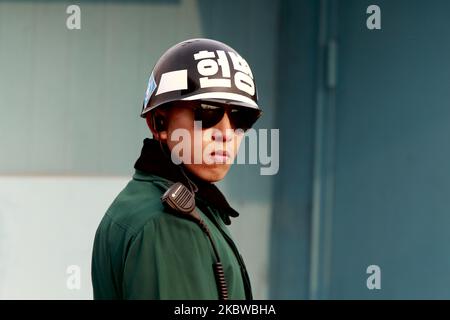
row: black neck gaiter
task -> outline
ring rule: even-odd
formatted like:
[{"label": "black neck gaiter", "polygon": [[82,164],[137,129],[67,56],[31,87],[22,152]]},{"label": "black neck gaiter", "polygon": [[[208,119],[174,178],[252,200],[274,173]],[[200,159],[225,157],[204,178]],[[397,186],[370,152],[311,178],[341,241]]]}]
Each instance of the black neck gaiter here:
[{"label": "black neck gaiter", "polygon": [[[160,144],[157,140],[146,138],[140,156],[134,166],[135,169],[167,179],[173,182],[180,182],[189,188],[189,184],[188,180],[182,172],[182,168],[171,161],[170,156],[170,152],[164,144]],[[225,224],[230,225],[231,223],[230,216],[235,217],[239,216],[238,212],[233,209],[228,203],[223,195],[214,184],[202,180],[190,174],[188,170],[184,169],[184,171],[191,181],[195,183],[198,188],[196,194],[196,198],[208,205],[218,210],[221,217]]]}]

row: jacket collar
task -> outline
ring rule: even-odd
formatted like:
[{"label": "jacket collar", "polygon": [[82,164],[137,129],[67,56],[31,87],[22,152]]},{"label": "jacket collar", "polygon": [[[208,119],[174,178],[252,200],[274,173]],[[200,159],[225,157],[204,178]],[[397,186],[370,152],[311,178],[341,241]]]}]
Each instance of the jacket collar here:
[{"label": "jacket collar", "polygon": [[191,175],[186,170],[182,173],[183,168],[174,164],[168,156],[168,150],[156,140],[152,139],[145,139],[141,154],[135,164],[136,173],[133,177],[137,180],[149,181],[169,187],[174,182],[180,182],[189,187],[189,182],[187,176],[190,176],[189,180],[193,181],[198,188],[196,195],[196,200],[199,200],[198,203],[208,207],[216,209],[225,224],[230,225],[231,221],[230,217],[236,217],[240,214],[230,206],[223,195],[213,183],[203,181]]}]

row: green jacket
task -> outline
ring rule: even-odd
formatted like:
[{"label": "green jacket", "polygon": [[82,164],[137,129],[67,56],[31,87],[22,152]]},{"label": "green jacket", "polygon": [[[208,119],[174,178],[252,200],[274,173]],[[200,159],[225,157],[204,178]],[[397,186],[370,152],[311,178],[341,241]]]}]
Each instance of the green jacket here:
[{"label": "green jacket", "polygon": [[[92,259],[92,280],[95,299],[218,299],[218,291],[212,266],[215,261],[212,247],[206,235],[194,221],[166,212],[159,198],[172,182],[158,176],[148,174],[137,170],[132,179],[116,198],[105,214],[97,230],[94,243]],[[250,281],[243,261],[226,226],[215,209],[208,206],[208,215],[196,208],[207,225],[218,250],[224,270],[227,283],[229,299],[252,299]]]}]

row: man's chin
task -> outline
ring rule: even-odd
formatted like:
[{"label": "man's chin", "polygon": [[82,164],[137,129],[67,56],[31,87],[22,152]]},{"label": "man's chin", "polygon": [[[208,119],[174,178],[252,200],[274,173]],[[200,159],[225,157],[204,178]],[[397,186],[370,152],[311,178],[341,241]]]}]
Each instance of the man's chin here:
[{"label": "man's chin", "polygon": [[231,165],[229,164],[213,164],[211,165],[204,164],[200,165],[192,165],[186,166],[188,170],[198,178],[204,181],[210,182],[212,183],[217,182],[221,180],[225,177],[229,170]]}]

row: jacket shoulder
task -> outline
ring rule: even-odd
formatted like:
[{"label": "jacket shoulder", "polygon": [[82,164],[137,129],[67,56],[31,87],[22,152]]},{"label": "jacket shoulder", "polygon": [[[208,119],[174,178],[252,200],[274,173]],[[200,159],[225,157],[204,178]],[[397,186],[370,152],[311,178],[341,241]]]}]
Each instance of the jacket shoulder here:
[{"label": "jacket shoulder", "polygon": [[133,179],[126,186],[118,195],[108,209],[105,214],[109,219],[110,221],[129,232],[135,235],[150,221],[155,219],[159,219],[162,215],[166,215],[163,205],[160,199],[165,190],[161,186],[149,181],[144,181]]}]

